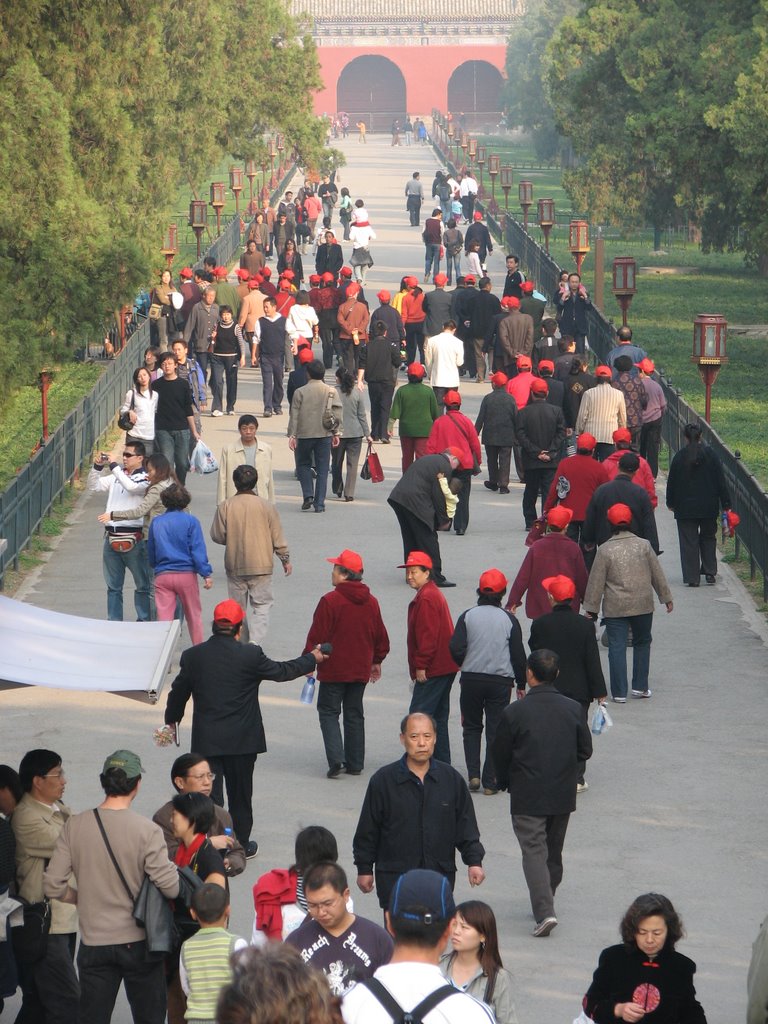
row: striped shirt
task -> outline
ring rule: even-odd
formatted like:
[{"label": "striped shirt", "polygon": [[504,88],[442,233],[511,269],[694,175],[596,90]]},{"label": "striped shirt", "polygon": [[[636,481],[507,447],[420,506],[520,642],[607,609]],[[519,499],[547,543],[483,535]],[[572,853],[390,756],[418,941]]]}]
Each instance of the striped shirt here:
[{"label": "striped shirt", "polygon": [[579,410],[576,423],[576,434],[587,432],[593,435],[598,443],[613,444],[613,433],[616,429],[626,427],[627,423],[625,400],[621,392],[610,386],[610,382],[598,384],[584,393]]},{"label": "striped shirt", "polygon": [[187,996],[187,1008],[186,1015],[188,1020],[214,1020],[216,1013],[216,1007],[220,991],[232,980],[231,956],[234,951],[247,945],[245,941],[221,927],[203,927],[182,944],[180,962],[180,979]]}]

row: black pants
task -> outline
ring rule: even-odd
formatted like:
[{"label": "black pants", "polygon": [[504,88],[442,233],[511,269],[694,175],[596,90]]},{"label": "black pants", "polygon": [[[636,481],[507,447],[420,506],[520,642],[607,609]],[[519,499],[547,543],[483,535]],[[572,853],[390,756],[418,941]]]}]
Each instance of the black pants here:
[{"label": "black pants", "polygon": [[[469,779],[480,778],[484,787],[488,789],[497,789],[497,783],[494,763],[490,753],[500,719],[505,709],[510,704],[512,680],[495,682],[465,681],[461,678],[460,697],[460,706],[465,760]],[[484,715],[486,734],[486,753],[481,773],[481,744]]]},{"label": "black pants", "polygon": [[410,323],[405,325],[406,339],[406,359],[408,364],[417,361],[417,350],[418,352],[418,361],[424,363],[424,322]]},{"label": "black pants", "polygon": [[525,468],[525,484],[522,502],[523,513],[526,527],[530,529],[537,517],[537,499],[541,496],[542,509],[550,488],[555,472],[555,467],[550,468]]},{"label": "black pants", "polygon": [[34,964],[18,964],[19,982],[22,992],[22,1006],[16,1018],[16,1024],[70,1024],[77,1021],[80,998],[80,988],[74,965],[76,933],[49,935],[45,957]]},{"label": "black pants", "polygon": [[395,501],[388,499],[397,517],[402,536],[404,557],[404,562],[412,550],[423,551],[430,556],[433,563],[433,571],[436,581],[443,578],[439,544],[436,531],[421,520],[402,505]]},{"label": "black pants", "polygon": [[390,383],[371,381],[368,386],[371,408],[371,437],[385,440],[388,436],[388,422],[391,409],[394,391],[394,385]]},{"label": "black pants", "polygon": [[661,444],[661,435],[662,419],[660,419],[644,424],[642,427],[640,437],[640,455],[647,460],[651,469],[654,479],[658,476],[658,461]]},{"label": "black pants", "polygon": [[678,532],[683,582],[690,585],[699,585],[701,574],[716,576],[717,572],[716,545],[717,519],[713,517],[704,519],[678,519],[676,523]]},{"label": "black pants", "polygon": [[214,803],[224,806],[224,783],[226,782],[228,809],[233,820],[235,835],[243,847],[250,841],[253,824],[252,797],[253,793],[253,774],[257,753],[205,756],[212,770],[216,774],[211,795]]},{"label": "black pants", "polygon": [[354,376],[357,370],[357,355],[359,347],[354,345],[352,339],[338,338],[339,362],[348,372]]},{"label": "black pants", "polygon": [[284,355],[277,356],[273,355],[261,355],[260,362],[262,377],[263,396],[264,410],[265,414],[280,412],[284,396],[283,380],[284,364]]},{"label": "black pants", "polygon": [[409,214],[411,226],[418,226],[420,222],[420,211],[422,202],[419,196],[409,195],[407,198],[407,207]]},{"label": "black pants", "polygon": [[471,489],[472,477],[473,473],[471,469],[458,469],[454,472],[453,476],[461,481],[461,489],[457,492],[458,504],[455,511],[453,523],[454,530],[459,531],[467,531],[469,520],[469,504]]},{"label": "black pants", "polygon": [[[363,701],[366,682],[346,683],[320,682],[319,687],[317,709],[329,768],[343,763],[351,771],[360,771],[364,768],[365,744]],[[343,711],[343,742],[339,722],[339,718]]]},{"label": "black pants", "polygon": [[211,378],[212,402],[211,411],[221,411],[224,398],[224,383],[226,380],[226,409],[228,413],[233,411],[237,397],[237,379],[239,363],[238,357],[226,357],[213,354],[211,358]]},{"label": "black pants", "polygon": [[326,370],[332,368],[334,355],[337,354],[336,333],[335,329],[324,327],[320,329],[320,337],[322,345],[322,353],[324,366]]},{"label": "black pants", "polygon": [[595,457],[597,461],[602,462],[606,460],[614,451],[615,447],[613,443],[609,443],[597,442],[595,449]]},{"label": "black pants", "polygon": [[509,488],[509,482],[512,448],[490,445],[485,445],[488,470],[488,478],[490,483],[501,488]]},{"label": "black pants", "polygon": [[147,960],[145,941],[135,943],[99,946],[87,946],[81,942],[77,958],[81,989],[80,1020],[83,1024],[110,1024],[117,995],[122,981],[130,1007],[134,1024],[164,1024],[167,1004],[164,961],[160,959]]}]

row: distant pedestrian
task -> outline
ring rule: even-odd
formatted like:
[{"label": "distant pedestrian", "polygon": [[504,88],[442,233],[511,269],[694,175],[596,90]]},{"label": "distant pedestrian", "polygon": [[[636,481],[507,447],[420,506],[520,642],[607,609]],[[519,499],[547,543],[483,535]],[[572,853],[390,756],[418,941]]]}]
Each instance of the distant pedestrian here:
[{"label": "distant pedestrian", "polygon": [[440,253],[443,231],[442,226],[443,212],[438,208],[434,208],[430,216],[426,221],[422,236],[425,246],[425,266],[424,281],[428,282],[431,275],[439,273],[440,267]]},{"label": "distant pedestrian", "polygon": [[426,454],[427,440],[433,423],[440,413],[434,390],[424,382],[425,369],[422,363],[413,362],[407,366],[407,384],[403,385],[396,391],[390,413],[389,434],[395,421],[399,423],[399,435],[401,447],[401,469],[403,474],[414,460]]},{"label": "distant pedestrian", "polygon": [[654,480],[658,474],[658,460],[661,443],[661,433],[663,417],[666,410],[667,404],[663,389],[659,383],[651,376],[656,370],[652,360],[645,358],[638,365],[640,379],[647,395],[647,401],[643,409],[642,424],[640,439],[640,455],[648,460]]},{"label": "distant pedestrian", "polygon": [[510,590],[507,608],[514,612],[519,608],[526,593],[525,613],[529,619],[533,620],[547,613],[550,607],[544,583],[547,578],[564,575],[575,581],[575,590],[572,603],[574,611],[578,612],[586,589],[588,575],[582,552],[578,544],[566,535],[566,529],[570,522],[572,514],[570,509],[557,505],[546,513],[547,533],[529,547]]},{"label": "distant pedestrian", "polygon": [[475,430],[482,435],[482,441],[485,448],[488,467],[488,480],[484,481],[484,485],[487,489],[504,494],[509,494],[509,480],[512,451],[516,436],[515,430],[517,407],[513,397],[505,390],[508,380],[507,376],[499,371],[490,376],[492,391],[484,396],[475,423]]},{"label": "distant pedestrian", "polygon": [[[303,495],[302,512],[313,508],[316,513],[324,513],[331,449],[339,444],[342,433],[342,406],[336,390],[324,384],[325,367],[321,361],[314,360],[307,365],[308,383],[297,390],[292,399],[288,427],[289,448],[296,452],[297,472]],[[314,482],[312,476],[312,463],[313,457],[316,474]]]}]

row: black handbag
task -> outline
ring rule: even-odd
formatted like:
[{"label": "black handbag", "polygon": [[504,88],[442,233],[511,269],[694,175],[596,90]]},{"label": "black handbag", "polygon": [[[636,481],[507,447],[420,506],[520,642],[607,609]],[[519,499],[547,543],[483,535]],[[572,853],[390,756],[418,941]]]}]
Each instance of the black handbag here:
[{"label": "black handbag", "polygon": [[135,390],[132,390],[132,395],[129,409],[119,414],[118,421],[118,426],[121,430],[130,431],[133,425],[133,424],[130,418],[130,412],[134,410],[135,404]]},{"label": "black handbag", "polygon": [[43,959],[47,951],[47,945],[51,924],[51,905],[48,899],[34,903],[30,903],[17,896],[13,897],[23,904],[23,924],[19,927],[12,927],[11,933],[14,955],[18,964],[33,964]]}]

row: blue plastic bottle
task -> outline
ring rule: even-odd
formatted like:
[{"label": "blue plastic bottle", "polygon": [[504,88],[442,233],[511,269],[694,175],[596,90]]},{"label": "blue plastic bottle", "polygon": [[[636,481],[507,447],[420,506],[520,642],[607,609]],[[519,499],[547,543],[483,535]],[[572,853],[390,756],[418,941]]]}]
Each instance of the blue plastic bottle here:
[{"label": "blue plastic bottle", "polygon": [[307,705],[312,705],[314,700],[315,688],[316,680],[314,675],[311,675],[306,678],[300,697],[300,703]]}]

